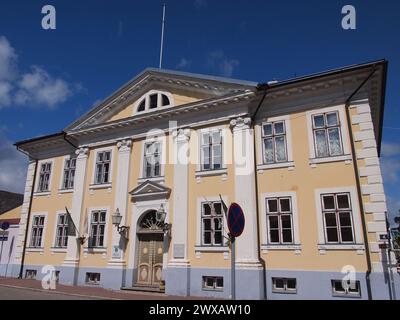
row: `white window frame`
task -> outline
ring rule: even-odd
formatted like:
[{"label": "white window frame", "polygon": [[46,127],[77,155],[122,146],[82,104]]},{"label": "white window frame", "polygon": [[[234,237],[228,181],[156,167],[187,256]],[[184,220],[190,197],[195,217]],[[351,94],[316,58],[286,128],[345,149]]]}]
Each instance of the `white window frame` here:
[{"label": "white window frame", "polygon": [[[35,190],[34,188],[35,192],[34,195],[46,195],[51,194],[52,186],[53,174],[55,169],[54,164],[55,163],[54,159],[48,159],[44,160],[40,160],[38,163],[36,172],[37,176],[36,175]],[[45,163],[51,163],[51,168],[50,172],[48,190],[46,191],[40,191],[38,190],[39,186],[40,174],[41,165]]]},{"label": "white window frame", "polygon": [[[347,125],[345,107],[344,105],[338,105],[324,108],[316,109],[311,110],[306,112],[307,124],[307,129],[309,149],[309,160],[311,165],[314,165],[318,163],[330,162],[339,161],[347,161],[351,160],[351,154],[349,133]],[[313,116],[315,115],[329,113],[336,111],[338,113],[340,125],[339,127],[340,131],[341,141],[343,154],[338,156],[321,157],[317,157],[316,153],[313,124]]]},{"label": "white window frame", "polygon": [[[226,243],[226,239],[223,237],[228,237],[227,230],[228,230],[226,220],[223,213],[223,223],[222,244],[220,247],[219,245],[215,246],[202,245],[202,204],[207,201],[214,202],[222,201],[219,196],[206,196],[197,198],[197,209],[196,232],[196,242],[195,251],[198,252],[204,251],[207,252],[225,252],[229,251],[229,247],[224,245]],[[220,195],[227,206],[228,204],[228,197],[224,195]]]},{"label": "white window frame", "polygon": [[[273,293],[292,294],[296,294],[297,292],[297,278],[278,277],[272,277],[271,279],[272,287],[272,291]],[[289,289],[287,286],[288,279],[289,280],[295,280],[296,286],[296,288],[294,289]],[[285,287],[281,288],[276,287],[276,280],[279,279],[283,281]]]},{"label": "white window frame", "polygon": [[344,292],[339,292],[335,290],[334,282],[338,282],[342,283],[343,280],[333,279],[331,280],[332,296],[335,297],[356,298],[361,298],[361,293],[362,295],[361,288],[361,282],[358,280],[355,281],[357,288],[358,286],[359,292],[356,294],[348,291],[348,289],[344,288]]},{"label": "white window frame", "polygon": [[[229,157],[227,142],[228,144],[227,133],[227,126],[214,126],[197,130],[196,132],[198,136],[197,139],[197,157],[196,172],[196,176],[201,176],[211,174],[209,175],[216,174],[227,174],[227,162],[233,157]],[[203,170],[202,167],[202,150],[201,152],[203,134],[208,133],[208,134],[212,132],[217,130],[221,130],[221,169],[215,169]]]},{"label": "white window frame", "polygon": [[[60,215],[66,215],[66,212],[64,211],[57,211],[55,217],[55,224],[54,231],[55,229],[54,236],[54,245],[52,249],[57,249],[62,251],[63,249],[65,250],[68,246],[68,242],[69,240],[67,240],[67,245],[66,247],[61,247],[57,246],[57,236],[58,224],[58,220]],[[67,233],[67,239],[68,239],[68,231]],[[68,225],[68,222],[67,223]]]},{"label": "white window frame", "polygon": [[[96,251],[96,250],[100,251],[107,250],[108,244],[108,232],[110,216],[110,208],[108,207],[92,207],[88,209],[88,240],[86,243],[85,251],[90,250]],[[104,231],[103,247],[93,247],[89,246],[89,240],[91,231],[92,215],[93,211],[106,211],[105,232]]]},{"label": "white window frame", "polygon": [[[145,94],[143,95],[134,103],[133,108],[133,115],[144,114],[150,112],[156,111],[157,110],[161,110],[175,106],[173,95],[170,93],[165,91],[155,90],[150,90]],[[157,94],[157,106],[156,108],[150,109],[150,102],[149,104],[150,96],[154,94]],[[161,95],[163,94],[168,97],[170,104],[165,106],[161,106],[162,99]],[[144,98],[145,100],[145,110],[143,111],[138,111],[138,109],[143,100]]]},{"label": "white window frame", "polygon": [[[283,250],[301,250],[300,234],[299,229],[299,217],[297,199],[297,193],[293,191],[286,191],[288,192],[283,192],[263,193],[259,200],[259,208],[261,208],[261,223],[262,225],[261,230],[262,242],[261,246],[262,250]],[[267,217],[266,198],[286,198],[291,197],[292,215],[292,230],[293,244],[273,244],[269,242],[269,234],[267,226]]]},{"label": "white window frame", "polygon": [[[358,200],[357,191],[355,187],[351,186],[345,187],[315,189],[315,202],[316,214],[318,230],[318,246],[319,250],[330,250],[328,249],[337,250],[364,250],[363,238],[362,234],[360,210]],[[336,194],[339,193],[349,193],[352,207],[353,235],[354,233],[354,243],[337,243],[339,244],[327,243],[325,241],[325,226],[322,207],[321,195],[326,194]]]},{"label": "white window frame", "polygon": [[[293,156],[292,132],[290,115],[285,115],[283,116],[279,116],[267,118],[262,121],[255,126],[256,137],[256,141],[258,141],[256,149],[257,161],[257,168],[258,170],[278,168],[283,168],[287,167],[290,169],[295,166]],[[270,123],[280,122],[280,120],[284,122],[286,133],[286,145],[287,161],[284,162],[264,163],[264,156],[263,129],[263,125]]]},{"label": "white window frame", "polygon": [[[92,182],[90,187],[95,188],[97,187],[95,186],[109,186],[112,184],[113,174],[114,161],[115,151],[114,153],[115,146],[113,145],[111,146],[104,147],[96,149],[95,149],[92,167],[92,178],[91,180]],[[109,151],[111,152],[110,156],[111,156],[110,168],[109,175],[109,182],[100,184],[96,183],[96,164],[97,156],[99,152],[103,152],[105,151]]]},{"label": "white window frame", "polygon": [[[26,249],[29,252],[40,251],[41,253],[44,249],[45,245],[47,228],[48,220],[48,212],[33,212],[31,218],[30,217],[28,236],[28,245]],[[32,230],[33,226],[33,221],[36,216],[44,216],[44,224],[42,237],[41,242],[41,246],[39,247],[31,247]]]},{"label": "white window frame", "polygon": [[[203,275],[202,278],[202,290],[211,291],[223,291],[224,289],[224,277],[222,276],[213,276]],[[213,285],[212,287],[208,286],[207,287],[206,280],[208,278],[212,278],[213,280]],[[217,278],[221,278],[223,282],[223,283],[222,287],[217,286]]]},{"label": "white window frame", "polygon": [[[141,152],[140,169],[139,181],[144,181],[148,180],[151,181],[164,182],[165,176],[165,166],[166,160],[167,144],[166,146],[167,140],[164,134],[163,135],[159,135],[151,136],[146,139],[142,140]],[[145,175],[144,161],[145,155],[145,148],[146,144],[150,143],[154,143],[152,142],[159,142],[161,146],[160,169],[160,176],[146,178]]]},{"label": "white window frame", "polygon": [[[59,192],[63,193],[68,192],[73,192],[74,190],[76,177],[76,171],[77,157],[75,156],[68,155],[63,157],[63,161],[61,173],[60,177],[59,188]],[[64,183],[65,167],[66,161],[69,160],[73,159],[74,157],[76,161],[75,167],[74,184],[74,185],[72,188],[66,189],[64,187]]]}]

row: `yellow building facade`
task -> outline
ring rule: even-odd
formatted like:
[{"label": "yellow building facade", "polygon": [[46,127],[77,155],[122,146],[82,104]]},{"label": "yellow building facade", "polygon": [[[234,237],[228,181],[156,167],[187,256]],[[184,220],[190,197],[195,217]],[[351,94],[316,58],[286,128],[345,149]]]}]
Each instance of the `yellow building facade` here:
[{"label": "yellow building facade", "polygon": [[[163,291],[168,294],[229,298],[231,294],[231,258],[227,224],[221,200],[227,205],[236,201],[242,208],[246,219],[243,234],[236,239],[236,297],[240,299],[387,299],[389,290],[384,278],[388,270],[385,253],[379,246],[386,234],[386,204],[379,161],[387,63],[383,60],[281,82],[257,83],[157,69],[147,69],[60,133],[16,143],[17,148],[29,154],[30,158],[14,270],[15,275],[41,279],[43,266],[51,265],[58,282],[73,285],[100,285],[106,288]],[[350,286],[344,284],[343,279],[351,279]]]}]

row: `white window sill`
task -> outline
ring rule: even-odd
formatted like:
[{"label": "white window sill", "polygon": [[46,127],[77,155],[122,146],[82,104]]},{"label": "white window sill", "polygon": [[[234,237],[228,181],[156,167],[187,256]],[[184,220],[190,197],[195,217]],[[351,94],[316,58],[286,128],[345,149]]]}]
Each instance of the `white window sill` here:
[{"label": "white window sill", "polygon": [[321,163],[325,163],[338,162],[343,161],[347,163],[351,163],[352,158],[350,154],[348,154],[346,155],[337,156],[331,157],[317,158],[313,158],[309,159],[309,164],[311,165],[315,165]]},{"label": "white window sill", "polygon": [[51,195],[51,192],[49,191],[45,191],[41,192],[37,191],[36,193],[35,191],[33,195],[36,196],[47,196]]},{"label": "white window sill", "polygon": [[74,192],[74,189],[59,189],[58,192],[59,194],[72,193]]},{"label": "white window sill", "polygon": [[297,244],[293,244],[283,245],[284,244],[276,245],[268,244],[264,244],[262,245],[261,246],[261,250],[265,251],[270,250],[301,250],[301,245]]},{"label": "white window sill", "polygon": [[107,248],[106,247],[102,248],[91,248],[85,247],[84,249],[84,253],[105,253],[107,252]]},{"label": "white window sill", "polygon": [[112,183],[107,183],[103,184],[91,184],[89,187],[89,189],[93,190],[94,189],[103,189],[110,188],[112,187]]},{"label": "white window sill", "polygon": [[195,246],[195,252],[229,252],[229,247],[225,246],[226,247],[220,246]]},{"label": "white window sill", "polygon": [[40,247],[27,247],[26,250],[28,252],[44,252],[44,248],[42,247],[38,248]]},{"label": "white window sill", "polygon": [[147,177],[149,178],[143,177],[138,179],[138,183],[142,183],[146,181],[148,181],[160,183],[164,183],[165,181],[165,177],[163,176],[159,176],[155,177]]},{"label": "white window sill", "polygon": [[319,250],[365,250],[365,246],[362,244],[319,244],[318,247]]},{"label": "white window sill", "polygon": [[67,248],[65,247],[54,247],[50,248],[51,253],[52,252],[59,253],[65,253],[67,252]]},{"label": "white window sill", "polygon": [[263,164],[257,165],[257,171],[262,172],[265,170],[271,169],[282,168],[289,168],[289,170],[291,170],[295,167],[295,163],[292,161],[288,161],[290,162],[275,163],[267,164]]},{"label": "white window sill", "polygon": [[227,169],[225,168],[221,168],[223,169],[208,170],[196,171],[195,173],[195,177],[209,176],[213,176],[227,174]]}]

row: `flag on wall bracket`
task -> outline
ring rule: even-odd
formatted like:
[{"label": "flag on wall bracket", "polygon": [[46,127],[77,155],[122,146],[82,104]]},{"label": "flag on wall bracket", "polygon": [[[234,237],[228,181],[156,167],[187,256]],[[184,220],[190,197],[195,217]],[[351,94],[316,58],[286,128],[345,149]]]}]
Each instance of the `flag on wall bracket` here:
[{"label": "flag on wall bracket", "polygon": [[67,224],[67,236],[76,236],[78,233],[78,231],[73,221],[72,217],[67,208],[66,206],[65,208],[66,212]]}]

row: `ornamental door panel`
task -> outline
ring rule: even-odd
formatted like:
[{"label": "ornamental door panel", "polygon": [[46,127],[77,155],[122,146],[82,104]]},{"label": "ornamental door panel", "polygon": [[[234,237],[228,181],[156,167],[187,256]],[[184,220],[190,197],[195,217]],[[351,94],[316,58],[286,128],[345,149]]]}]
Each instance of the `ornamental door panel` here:
[{"label": "ornamental door panel", "polygon": [[139,223],[138,236],[139,242],[138,249],[138,253],[137,283],[142,285],[157,286],[159,285],[162,279],[163,255],[163,231],[160,224],[156,219],[156,211],[152,210],[145,214]]},{"label": "ornamental door panel", "polygon": [[139,238],[138,267],[138,273],[137,282],[141,284],[146,284],[150,285],[151,283],[151,274],[152,270],[151,261],[151,243],[150,239],[145,239],[142,236],[140,240]]}]

